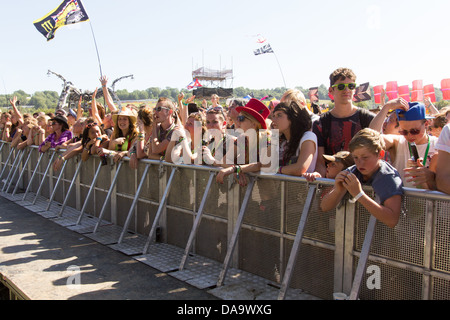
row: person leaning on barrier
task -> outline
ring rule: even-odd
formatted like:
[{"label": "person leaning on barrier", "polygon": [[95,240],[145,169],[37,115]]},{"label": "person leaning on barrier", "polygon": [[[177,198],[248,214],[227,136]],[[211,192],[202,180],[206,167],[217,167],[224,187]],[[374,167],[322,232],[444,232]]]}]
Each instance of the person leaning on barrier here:
[{"label": "person leaning on barrier", "polygon": [[158,101],[156,105],[153,110],[154,123],[153,128],[151,139],[151,146],[152,154],[148,157],[154,160],[158,155],[160,160],[164,160],[165,155],[166,151],[168,145],[171,140],[174,130],[179,129],[179,127],[175,122],[174,115],[175,109],[175,105],[170,99],[165,97],[161,97]]},{"label": "person leaning on barrier", "polygon": [[87,161],[90,155],[98,154],[98,148],[108,148],[109,143],[109,139],[99,124],[95,122],[91,122],[86,125],[86,127],[83,132],[82,141],[83,150],[82,153],[82,161]]},{"label": "person leaning on barrier", "polygon": [[[245,164],[223,164],[224,168],[220,170],[216,177],[216,181],[219,183],[223,183],[225,177],[234,173],[235,173],[239,184],[243,186],[247,185],[247,178],[244,172],[257,172],[261,170],[262,165],[260,159],[261,150],[259,150],[260,145],[259,140],[262,139],[267,138],[267,154],[270,159],[270,140],[269,133],[266,121],[270,113],[269,109],[260,101],[256,99],[252,99],[243,107],[235,108],[239,113],[237,120],[243,132],[242,137],[245,139],[237,138],[237,159],[245,158]],[[252,146],[258,150],[249,150],[253,147],[249,144],[249,140],[244,134],[252,130],[256,132],[256,146]],[[250,155],[255,153],[257,156],[256,162],[251,162]],[[261,129],[266,130],[266,138],[261,133]]]},{"label": "person leaning on barrier", "polygon": [[318,151],[317,146],[317,137],[311,130],[312,123],[310,114],[304,106],[300,107],[296,101],[293,101],[288,104],[281,102],[273,109],[272,124],[272,129],[279,129],[280,137],[280,152],[278,173],[290,175],[300,176],[307,172],[310,173],[314,172],[316,164]]},{"label": "person leaning on barrier", "polygon": [[128,157],[130,158],[129,165],[132,169],[137,169],[138,165],[138,161],[141,159],[148,158],[151,153],[151,140],[153,129],[153,113],[151,107],[147,106],[144,106],[139,109],[137,117],[137,125],[139,133],[135,142],[131,148],[128,153]]},{"label": "person leaning on barrier", "polygon": [[227,124],[226,120],[226,116],[222,107],[219,106],[215,107],[211,107],[205,111],[205,124],[207,132],[202,148],[202,158],[205,164],[222,167],[227,165],[227,159],[232,157],[231,156],[227,157],[228,152],[234,152],[234,159],[229,159],[230,164],[236,163],[237,153],[236,137],[228,133],[226,129]]},{"label": "person leaning on barrier", "polygon": [[[391,228],[396,226],[400,217],[402,198],[403,193],[402,180],[397,170],[388,163],[382,160],[384,151],[384,143],[378,132],[369,128],[365,128],[358,132],[352,139],[348,146],[356,164],[337,174],[333,189],[324,196],[320,204],[322,211],[329,211],[336,207],[348,192],[352,198],[348,200],[353,203],[357,201],[369,211],[374,216],[380,221]],[[374,190],[376,197],[376,201],[369,197],[362,189],[362,185],[371,185]]]},{"label": "person leaning on barrier", "polygon": [[35,118],[31,117],[26,119],[25,119],[23,124],[22,125],[22,135],[21,140],[17,145],[17,149],[22,150],[28,146],[31,145],[35,144],[34,138],[32,130],[33,127],[37,126],[37,121]]},{"label": "person leaning on barrier", "polygon": [[[75,123],[73,127],[73,133],[75,136],[70,140],[63,144],[59,146],[55,147],[55,150],[64,149],[66,150],[61,154],[57,156],[59,157],[54,161],[53,166],[54,171],[59,171],[64,161],[66,161],[75,156],[83,152],[82,140],[83,132],[87,123],[90,121],[92,124],[93,118],[87,119],[83,117],[78,119]],[[77,133],[81,131],[81,134]]]},{"label": "person leaning on barrier", "polygon": [[72,139],[72,133],[69,129],[68,125],[67,120],[64,116],[58,115],[51,119],[51,124],[53,131],[53,133],[49,135],[39,147],[39,152],[45,152],[51,148],[54,148],[68,140]]},{"label": "person leaning on barrier", "polygon": [[450,124],[446,124],[440,135],[437,143],[435,147],[439,152],[439,157],[437,161],[436,168],[436,186],[437,190],[445,193],[450,194],[450,140]]},{"label": "person leaning on barrier", "polygon": [[[182,163],[187,162],[187,164],[202,164],[201,160],[197,161],[198,157],[202,157],[202,147],[207,145],[203,138],[206,132],[207,132],[206,125],[202,112],[189,113],[186,123],[184,125],[184,129],[175,130],[171,140],[168,145],[166,152],[165,161],[169,162]],[[196,136],[195,127],[198,123],[200,127],[200,137]],[[201,140],[197,142],[196,137],[200,139]]]},{"label": "person leaning on barrier", "polygon": [[100,148],[98,154],[101,156],[106,155],[113,156],[116,163],[120,161],[123,157],[127,155],[131,147],[134,143],[139,133],[136,124],[137,119],[136,114],[133,109],[131,105],[127,105],[129,106],[122,107],[118,113],[113,115],[114,126],[114,130],[111,139],[107,148]]}]

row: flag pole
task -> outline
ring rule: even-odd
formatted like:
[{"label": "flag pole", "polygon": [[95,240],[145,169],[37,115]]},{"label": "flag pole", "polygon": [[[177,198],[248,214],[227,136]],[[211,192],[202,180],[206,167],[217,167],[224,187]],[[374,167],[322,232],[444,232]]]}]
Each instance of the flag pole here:
[{"label": "flag pole", "polygon": [[274,55],[280,70],[281,76],[282,74],[283,81],[285,88],[287,88],[284,76],[282,71],[281,66],[276,55],[274,51],[273,52]]},{"label": "flag pole", "polygon": [[103,77],[102,70],[102,69],[99,53],[97,44],[94,32],[91,21],[89,21],[92,34],[94,42],[97,55],[98,62],[100,71],[100,76]]}]

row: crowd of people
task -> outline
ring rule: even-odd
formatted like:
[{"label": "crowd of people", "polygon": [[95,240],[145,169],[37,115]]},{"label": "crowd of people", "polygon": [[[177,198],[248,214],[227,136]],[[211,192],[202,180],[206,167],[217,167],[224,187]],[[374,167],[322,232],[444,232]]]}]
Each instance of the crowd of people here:
[{"label": "crowd of people", "polygon": [[[81,107],[81,97],[77,110],[58,110],[53,114],[20,114],[16,98],[10,100],[12,109],[2,114],[0,123],[1,139],[10,143],[13,148],[21,149],[31,145],[39,146],[39,152],[46,152],[51,148],[63,150],[53,164],[54,170],[59,170],[64,161],[80,154],[84,162],[92,155],[98,155],[105,161],[110,156],[116,163],[126,156],[132,169],[137,169],[139,160],[144,158],[179,163],[216,166],[220,168],[215,180],[222,184],[226,176],[233,175],[241,185],[246,185],[248,180],[246,173],[259,172],[270,167],[273,173],[301,176],[310,181],[320,178],[335,179],[335,185],[322,197],[321,208],[325,211],[332,209],[344,198],[352,202],[358,201],[380,221],[391,227],[396,225],[400,216],[403,187],[437,190],[450,194],[450,166],[446,165],[450,157],[450,108],[437,110],[428,98],[422,102],[408,102],[401,98],[385,102],[374,112],[355,106],[353,102],[356,86],[356,75],[350,68],[339,68],[330,75],[329,95],[333,97],[334,108],[322,114],[318,108],[308,107],[307,101],[301,90],[288,89],[279,100],[273,100],[267,105],[256,99],[231,99],[228,105],[221,105],[218,95],[211,96],[211,106],[204,99],[200,106],[194,102],[194,96],[187,98],[181,92],[176,102],[162,96],[154,107],[129,105],[117,108],[107,90],[107,77],[100,78],[106,106],[96,101],[96,88],[89,110],[89,115],[85,117]],[[362,185],[372,185],[376,196],[375,201],[363,191]],[[275,159],[277,166],[273,171],[273,162],[266,159]]]}]

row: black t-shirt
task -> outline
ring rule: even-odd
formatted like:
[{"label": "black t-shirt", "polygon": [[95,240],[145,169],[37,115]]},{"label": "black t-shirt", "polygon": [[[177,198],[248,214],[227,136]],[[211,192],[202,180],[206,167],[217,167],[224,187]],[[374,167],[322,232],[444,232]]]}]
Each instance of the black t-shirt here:
[{"label": "black t-shirt", "polygon": [[360,130],[369,126],[371,121],[375,116],[374,114],[364,109],[358,108],[358,110],[351,116],[343,118],[335,118],[329,111],[321,115],[319,119],[313,123],[313,132],[316,134],[319,147],[325,147],[324,154],[328,155],[332,155],[340,151],[348,151],[349,144],[353,136]]}]

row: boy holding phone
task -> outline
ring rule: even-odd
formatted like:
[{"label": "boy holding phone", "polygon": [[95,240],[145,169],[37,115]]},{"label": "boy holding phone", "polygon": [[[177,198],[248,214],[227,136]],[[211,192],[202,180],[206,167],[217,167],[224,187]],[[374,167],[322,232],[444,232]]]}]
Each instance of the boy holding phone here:
[{"label": "boy holding phone", "polygon": [[[396,168],[403,180],[404,186],[412,188],[419,187],[430,189],[435,189],[435,173],[438,154],[435,149],[437,138],[427,134],[427,129],[428,121],[426,116],[424,104],[417,102],[407,102],[402,98],[387,102],[370,124],[370,128],[381,132],[383,122],[389,110],[395,110],[397,116],[399,121],[399,126],[398,130],[401,135],[385,134],[380,135],[384,141],[386,148],[390,155],[392,165]],[[419,155],[419,159],[415,159],[416,162],[414,166],[407,162],[413,157],[413,142],[416,146]]]},{"label": "boy holding phone", "polygon": [[[358,132],[352,139],[349,145],[349,149],[356,164],[340,172],[335,179],[335,184],[332,190],[324,196],[321,202],[321,210],[328,211],[336,207],[348,192],[352,198],[348,200],[353,203],[358,202],[362,205],[374,216],[380,221],[391,228],[395,227],[399,220],[401,209],[401,199],[403,192],[402,181],[398,172],[388,163],[381,159],[384,157],[384,143],[379,133],[372,129],[366,128]],[[375,192],[376,198],[375,200],[365,194],[362,188],[362,184],[372,186]]]}]

